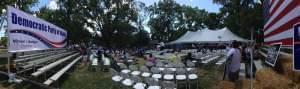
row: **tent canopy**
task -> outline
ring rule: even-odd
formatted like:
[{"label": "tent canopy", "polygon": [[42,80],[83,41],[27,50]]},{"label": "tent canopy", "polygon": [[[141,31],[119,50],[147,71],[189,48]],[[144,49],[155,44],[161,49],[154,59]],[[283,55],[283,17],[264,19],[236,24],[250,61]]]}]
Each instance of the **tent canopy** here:
[{"label": "tent canopy", "polygon": [[226,28],[222,28],[224,29],[214,30],[206,29],[195,31],[197,32],[188,31],[182,36],[176,40],[169,43],[167,44],[171,44],[186,43],[220,43],[229,42],[233,40],[245,42],[247,42],[250,40],[247,40],[238,36],[234,34]]}]

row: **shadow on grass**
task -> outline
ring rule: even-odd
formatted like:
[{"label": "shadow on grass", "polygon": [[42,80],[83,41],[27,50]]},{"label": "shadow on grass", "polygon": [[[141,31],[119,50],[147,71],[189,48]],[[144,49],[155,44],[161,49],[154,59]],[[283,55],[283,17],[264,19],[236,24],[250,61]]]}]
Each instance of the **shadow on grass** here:
[{"label": "shadow on grass", "polygon": [[95,71],[96,72],[88,70],[88,68],[87,66],[83,66],[77,65],[77,67],[70,73],[69,73],[67,78],[61,80],[65,80],[62,83],[61,88],[64,89],[109,89],[111,85],[112,81],[111,82],[111,77],[109,72],[103,72],[99,70]]},{"label": "shadow on grass", "polygon": [[204,65],[200,66],[200,69],[199,67],[198,71],[200,78],[200,89],[216,89],[217,84],[222,80],[223,74],[223,69],[222,71],[223,67],[222,66],[218,66],[214,64],[210,64],[208,65]]}]

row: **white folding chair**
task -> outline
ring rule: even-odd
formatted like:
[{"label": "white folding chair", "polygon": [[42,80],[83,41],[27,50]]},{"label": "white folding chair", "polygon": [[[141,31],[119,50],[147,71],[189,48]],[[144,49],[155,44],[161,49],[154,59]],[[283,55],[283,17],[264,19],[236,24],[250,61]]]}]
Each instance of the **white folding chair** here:
[{"label": "white folding chair", "polygon": [[[185,89],[187,89],[187,84],[188,86],[186,79],[187,81],[186,70],[184,68],[180,68],[176,70],[176,81],[177,85],[184,84],[185,84]],[[178,85],[177,88],[179,87]]]},{"label": "white folding chair", "polygon": [[140,69],[141,73],[142,72],[141,76],[144,77],[150,77],[151,75],[151,73],[149,69],[145,66],[141,66]]},{"label": "white folding chair", "polygon": [[187,75],[188,77],[189,89],[195,89],[190,87],[193,85],[191,84],[195,83],[196,85],[196,89],[198,89],[199,83],[198,75],[197,74],[197,70],[195,69],[191,69],[193,70],[188,71]]},{"label": "white folding chair", "polygon": [[164,81],[161,83],[162,89],[177,89],[177,85],[172,81]]},{"label": "white folding chair", "polygon": [[152,67],[151,70],[152,74],[153,73],[151,77],[157,79],[161,79],[162,77],[162,75],[157,67]]},{"label": "white folding chair", "polygon": [[134,82],[131,77],[127,74],[123,73],[121,73],[120,76],[124,78],[122,82],[121,80],[121,84],[125,86],[125,88],[129,88],[129,87],[133,86]]},{"label": "white folding chair", "polygon": [[133,86],[134,89],[145,89],[146,88],[146,84],[144,83],[143,82],[141,78],[137,76],[133,76],[131,77],[132,79],[135,83]]},{"label": "white folding chair", "polygon": [[123,76],[122,78],[119,73],[115,70],[111,68],[110,67],[110,71],[112,75],[112,84],[110,88],[111,89],[112,89],[114,85],[120,85],[117,83],[119,83],[123,80]]},{"label": "white folding chair", "polygon": [[130,65],[129,68],[132,72],[131,71],[131,75],[136,76],[140,75],[140,73],[141,73],[135,65]]},{"label": "white folding chair", "polygon": [[146,78],[145,81],[148,85],[148,88],[146,89],[161,89],[161,85],[160,87],[158,79],[152,78]]},{"label": "white folding chair", "polygon": [[164,73],[163,78],[163,79],[167,81],[171,81],[174,80],[174,71],[170,70],[171,69],[167,69],[163,71],[163,75]]},{"label": "white folding chair", "polygon": [[131,72],[131,70],[129,70],[127,66],[125,64],[121,63],[119,63],[119,65],[121,69],[121,70],[122,73],[126,73],[127,74]]}]

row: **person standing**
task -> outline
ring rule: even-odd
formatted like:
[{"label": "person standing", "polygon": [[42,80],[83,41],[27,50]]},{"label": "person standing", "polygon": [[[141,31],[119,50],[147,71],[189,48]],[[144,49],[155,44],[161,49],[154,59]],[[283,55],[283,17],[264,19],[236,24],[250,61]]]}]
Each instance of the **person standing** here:
[{"label": "person standing", "polygon": [[227,56],[227,62],[226,62],[227,64],[226,68],[229,70],[225,72],[229,75],[228,76],[229,80],[233,82],[236,82],[234,81],[238,80],[239,76],[239,74],[241,63],[241,49],[239,47],[239,43],[237,41],[233,41],[232,43],[232,47],[228,52],[226,56]]},{"label": "person standing", "polygon": [[84,66],[87,65],[88,57],[87,53],[87,49],[83,46],[80,47],[80,52],[83,58],[83,64]]},{"label": "person standing", "polygon": [[[245,67],[246,77],[249,78],[251,77],[249,76],[253,76],[256,74],[254,74],[256,70],[255,66],[254,68],[255,65],[252,60],[252,63],[251,60],[251,56],[253,56],[253,54],[254,50],[252,45],[251,44],[247,44],[249,45],[245,48],[244,52],[245,50],[245,56],[244,54],[245,58]],[[251,73],[251,62],[253,66],[252,70],[254,70],[252,72],[254,73]]]}]

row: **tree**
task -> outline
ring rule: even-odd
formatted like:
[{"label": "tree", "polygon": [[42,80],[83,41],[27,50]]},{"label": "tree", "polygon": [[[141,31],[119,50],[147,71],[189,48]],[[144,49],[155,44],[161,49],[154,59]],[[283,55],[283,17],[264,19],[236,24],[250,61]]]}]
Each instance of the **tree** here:
[{"label": "tree", "polygon": [[[51,10],[46,7],[42,7],[38,13],[37,16],[46,20],[64,29],[68,32],[68,36],[67,37],[69,42],[74,43],[79,43],[83,41],[83,42],[88,43],[88,42],[91,38],[92,35],[87,31],[84,27],[85,20],[78,14],[71,10],[70,8],[76,9],[78,10],[79,8],[74,6],[76,6],[76,1],[74,0],[69,0],[65,2],[60,2],[60,5],[64,5],[66,6],[61,6],[61,8],[57,10]],[[71,5],[74,4],[75,4],[75,5]],[[63,7],[65,8],[62,8]]]},{"label": "tree", "polygon": [[221,14],[215,13],[209,13],[205,19],[204,25],[205,24],[207,28],[212,29],[219,29],[224,27],[223,24],[223,19]]},{"label": "tree", "polygon": [[150,37],[148,32],[144,30],[139,31],[137,34],[133,35],[136,37],[134,37],[135,39],[135,43],[133,45],[137,47],[141,47],[146,46],[148,45],[150,41]]},{"label": "tree", "polygon": [[[39,0],[1,0],[0,5],[0,10],[5,9],[6,9],[7,4],[8,5],[13,6],[17,5],[19,8],[19,9],[29,13],[31,13],[31,12],[30,8],[35,5],[38,1]],[[2,12],[2,10],[0,13],[1,16]]]},{"label": "tree", "polygon": [[94,32],[98,31],[102,33],[102,37],[100,39],[103,43],[103,45],[110,47],[128,47],[129,45],[133,43],[132,38],[133,37],[132,33],[137,31],[137,27],[134,25],[137,24],[137,17],[138,13],[134,10],[136,10],[135,3],[133,0],[91,0],[85,1],[87,0],[81,0],[82,5],[78,6],[82,8],[79,11],[82,16],[86,21],[86,23],[88,26],[93,28]]},{"label": "tree", "polygon": [[250,39],[251,35],[250,37],[251,30],[254,30],[255,33],[257,30],[261,30],[263,27],[263,23],[262,4],[253,0],[214,0],[215,3],[222,4],[223,6],[221,9],[221,14],[223,15],[224,19],[224,26],[228,28],[233,32],[238,35],[242,37]]},{"label": "tree", "polygon": [[[69,34],[68,37],[71,41],[76,43],[81,42],[89,43],[87,42],[92,41],[96,43],[100,43],[104,46],[111,47],[129,47],[136,43],[137,35],[132,33],[136,33],[144,35],[148,34],[144,32],[143,26],[142,22],[145,20],[145,16],[140,16],[137,11],[141,11],[145,9],[144,3],[136,2],[132,0],[60,0],[58,2],[59,10],[50,10],[46,8],[42,8],[38,15],[43,18],[62,27],[67,30]],[[148,38],[146,35],[140,38]]]},{"label": "tree", "polygon": [[152,40],[156,40],[162,42],[166,42],[171,41],[176,39],[182,35],[187,31],[195,31],[201,29],[205,27],[203,24],[207,14],[207,11],[198,9],[199,8],[193,8],[189,6],[182,6],[178,4],[173,0],[161,0],[156,4],[152,5],[149,7],[150,17],[149,25],[151,30],[152,37]]},{"label": "tree", "polygon": [[181,6],[181,8],[182,18],[179,19],[180,23],[180,25],[178,26],[182,27],[178,29],[185,29],[191,31],[196,31],[201,29],[205,27],[203,23],[205,22],[205,18],[207,17],[208,12],[203,9],[199,9],[196,7],[194,8],[190,6],[186,6],[185,5]]},{"label": "tree", "polygon": [[6,47],[7,46],[8,38],[6,37],[1,37],[0,43],[1,45],[0,46],[5,46]]},{"label": "tree", "polygon": [[172,23],[176,23],[177,17],[180,17],[180,9],[179,4],[178,4],[173,0],[162,0],[149,7],[150,15],[150,20],[148,24],[150,25],[152,36],[151,38],[155,40],[162,41],[169,41],[173,34],[172,34],[175,29],[174,28],[174,24]]}]

